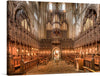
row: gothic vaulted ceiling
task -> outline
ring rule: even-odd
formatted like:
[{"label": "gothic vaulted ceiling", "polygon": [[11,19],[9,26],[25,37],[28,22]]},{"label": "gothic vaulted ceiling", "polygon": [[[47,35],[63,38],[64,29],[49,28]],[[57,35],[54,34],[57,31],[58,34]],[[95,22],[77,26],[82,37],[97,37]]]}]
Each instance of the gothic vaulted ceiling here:
[{"label": "gothic vaulted ceiling", "polygon": [[[67,23],[68,27],[68,37],[70,38],[74,38],[78,36],[82,31],[82,27],[84,22],[84,17],[86,16],[86,12],[91,6],[91,9],[94,9],[97,13],[96,9],[97,11],[97,6],[96,6],[92,4],[85,4],[69,3],[65,3],[61,2],[63,3],[53,2],[42,2],[26,1],[12,1],[10,2],[9,0],[10,7],[9,5],[8,10],[12,10],[11,11],[12,16],[16,18],[19,16],[17,15],[16,14],[16,13],[23,14],[25,14],[27,18],[29,25],[29,27],[30,31],[38,37],[41,38],[46,38],[46,25],[49,21],[52,25],[53,16],[56,14],[58,14],[58,15],[60,19],[59,23],[60,22],[61,23],[65,21]],[[21,10],[18,12],[16,11]],[[9,11],[7,11],[9,12],[11,12]],[[14,16],[16,15],[16,17]]]}]

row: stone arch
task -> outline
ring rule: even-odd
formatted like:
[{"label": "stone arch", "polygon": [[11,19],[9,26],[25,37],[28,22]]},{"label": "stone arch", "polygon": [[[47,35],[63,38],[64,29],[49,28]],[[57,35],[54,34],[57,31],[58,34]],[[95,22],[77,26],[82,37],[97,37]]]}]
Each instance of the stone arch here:
[{"label": "stone arch", "polygon": [[21,10],[24,11],[25,19],[27,19],[27,22],[29,26],[30,32],[31,30],[30,17],[28,7],[26,3],[27,2],[20,2],[22,3],[18,3],[15,9],[14,14],[14,20],[16,23],[16,16],[17,12]]},{"label": "stone arch", "polygon": [[[96,11],[97,14],[97,9],[95,5],[90,5],[86,10],[84,16],[83,21],[85,21],[86,17],[89,13],[89,10],[92,9]],[[84,22],[83,23],[84,25]]]},{"label": "stone arch", "polygon": [[46,30],[52,30],[52,26],[50,22],[47,22],[46,26]]},{"label": "stone arch", "polygon": [[65,22],[66,23],[67,27],[67,38],[69,38],[69,31],[70,27],[69,29],[69,24],[67,20],[63,22]]},{"label": "stone arch", "polygon": [[15,17],[18,10],[19,10],[23,9],[27,17],[30,19],[29,16],[28,10],[29,11],[26,3],[25,2],[21,3],[23,2],[19,3],[18,3],[15,9],[14,14],[14,19],[16,19],[16,17]]},{"label": "stone arch", "polygon": [[92,4],[87,8],[87,10],[90,9],[94,9],[97,13],[97,7],[96,6],[98,5]]},{"label": "stone arch", "polygon": [[59,60],[61,57],[61,49],[58,47],[54,47],[52,50],[52,59],[54,59],[54,51],[57,50],[59,51]]},{"label": "stone arch", "polygon": [[68,30],[68,26],[67,22],[63,21],[65,22],[62,22],[62,26],[61,27],[62,30]]},{"label": "stone arch", "polygon": [[84,29],[87,18],[89,18],[88,14],[89,16],[92,10],[93,12],[94,10],[94,14],[96,15],[95,17],[97,18],[97,7],[96,8],[95,4],[91,4],[86,10],[84,15],[82,27],[82,31],[84,31]]}]

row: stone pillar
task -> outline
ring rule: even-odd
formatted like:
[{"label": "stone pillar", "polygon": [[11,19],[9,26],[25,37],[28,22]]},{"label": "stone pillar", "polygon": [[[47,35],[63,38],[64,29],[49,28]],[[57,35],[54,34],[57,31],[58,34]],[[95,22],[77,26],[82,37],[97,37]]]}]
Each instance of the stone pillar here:
[{"label": "stone pillar", "polygon": [[97,24],[100,24],[100,17],[99,15],[96,21]]},{"label": "stone pillar", "polygon": [[100,24],[100,6],[99,4],[98,9],[97,18],[96,23],[99,24]]}]

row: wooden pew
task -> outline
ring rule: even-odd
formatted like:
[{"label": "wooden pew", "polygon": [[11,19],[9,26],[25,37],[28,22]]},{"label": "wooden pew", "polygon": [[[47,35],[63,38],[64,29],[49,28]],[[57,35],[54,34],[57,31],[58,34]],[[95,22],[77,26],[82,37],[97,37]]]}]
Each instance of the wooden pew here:
[{"label": "wooden pew", "polygon": [[24,59],[24,68],[25,72],[31,68],[33,66],[37,65],[37,60],[38,62],[37,57],[35,57],[25,56]]},{"label": "wooden pew", "polygon": [[87,55],[84,59],[84,66],[94,70],[96,71],[100,71],[100,56],[95,55],[93,58],[92,55]]},{"label": "wooden pew", "polygon": [[99,65],[100,60],[100,56],[94,56],[95,64],[98,65]]},{"label": "wooden pew", "polygon": [[26,72],[33,67],[39,64],[38,63],[38,62],[42,64],[47,64],[51,58],[51,56],[46,55],[44,56],[39,57],[35,56],[22,56],[24,57],[19,56],[15,56],[13,57],[11,62],[13,66],[14,70],[14,74],[13,72],[14,75],[21,74]]},{"label": "wooden pew", "polygon": [[92,55],[86,55],[88,56],[84,57],[84,66],[91,68],[92,68]]},{"label": "wooden pew", "polygon": [[51,59],[50,55],[40,55],[38,59],[39,59],[39,64],[43,64],[46,65],[49,61]]},{"label": "wooden pew", "polygon": [[69,64],[73,64],[74,63],[75,55],[73,54],[67,54],[61,57],[65,60],[65,62]]},{"label": "wooden pew", "polygon": [[100,71],[100,56],[96,55],[95,57],[94,55],[94,61],[95,67],[94,67],[96,71]]},{"label": "wooden pew", "polygon": [[12,69],[12,74],[19,74],[20,73],[20,69],[21,63],[20,65],[21,60],[21,56],[13,56],[10,61],[10,63],[12,66],[11,71]]},{"label": "wooden pew", "polygon": [[20,66],[21,56],[16,56],[14,57],[13,57],[12,61],[13,59],[13,63],[12,63],[15,71],[16,69],[20,68]]}]

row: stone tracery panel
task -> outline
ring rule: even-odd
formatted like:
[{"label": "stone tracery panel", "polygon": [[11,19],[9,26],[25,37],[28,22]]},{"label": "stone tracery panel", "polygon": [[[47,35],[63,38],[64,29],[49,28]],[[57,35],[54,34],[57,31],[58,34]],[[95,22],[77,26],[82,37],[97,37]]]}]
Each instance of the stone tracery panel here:
[{"label": "stone tracery panel", "polygon": [[62,28],[61,29],[63,30],[67,30],[67,25],[64,21],[62,24]]},{"label": "stone tracery panel", "polygon": [[46,30],[52,30],[52,26],[50,22],[49,21],[46,25]]}]

